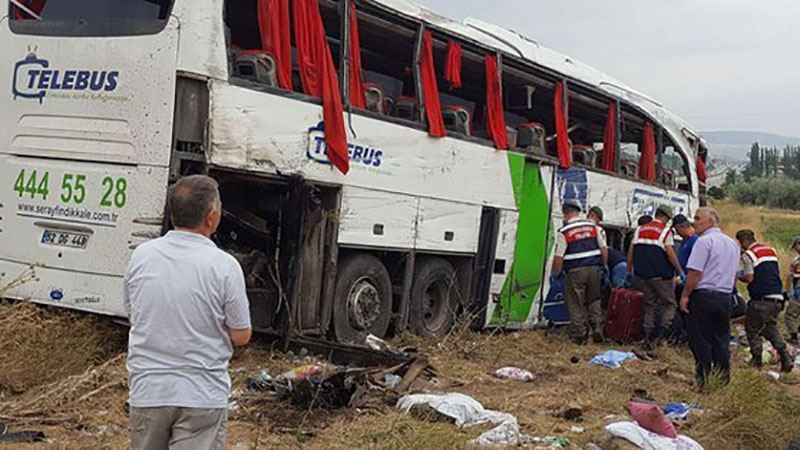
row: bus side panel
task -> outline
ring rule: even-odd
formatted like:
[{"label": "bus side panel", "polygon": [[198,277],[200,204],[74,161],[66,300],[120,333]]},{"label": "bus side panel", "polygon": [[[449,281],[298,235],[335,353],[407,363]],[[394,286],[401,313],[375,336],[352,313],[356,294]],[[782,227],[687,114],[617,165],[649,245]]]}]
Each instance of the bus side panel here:
[{"label": "bus side panel", "polygon": [[211,87],[210,162],[215,165],[265,173],[296,174],[312,181],[358,187],[366,189],[507,209],[515,209],[506,153],[477,143],[447,137],[440,139],[431,138],[426,131],[384,120],[353,114],[351,118],[355,136],[348,131],[348,143],[350,147],[350,171],[344,176],[330,164],[325,153],[324,134],[320,129],[322,118],[321,107],[317,104],[213,81]]}]

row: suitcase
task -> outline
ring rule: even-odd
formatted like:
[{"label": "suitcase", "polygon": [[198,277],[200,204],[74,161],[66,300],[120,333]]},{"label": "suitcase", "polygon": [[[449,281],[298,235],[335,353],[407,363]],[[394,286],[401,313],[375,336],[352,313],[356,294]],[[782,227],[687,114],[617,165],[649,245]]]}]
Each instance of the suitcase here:
[{"label": "suitcase", "polygon": [[608,303],[607,320],[605,330],[606,337],[621,343],[628,343],[641,340],[642,336],[643,296],[641,292],[635,291],[628,289],[613,289]]},{"label": "suitcase", "polygon": [[564,295],[565,281],[563,273],[551,285],[544,302],[543,311],[544,318],[552,325],[561,325],[569,323],[569,314],[564,301]]}]

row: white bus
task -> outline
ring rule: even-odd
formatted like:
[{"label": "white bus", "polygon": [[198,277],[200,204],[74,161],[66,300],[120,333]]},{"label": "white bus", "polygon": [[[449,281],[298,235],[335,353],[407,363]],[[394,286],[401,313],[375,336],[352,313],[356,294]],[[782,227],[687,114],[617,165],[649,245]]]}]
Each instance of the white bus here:
[{"label": "white bus", "polygon": [[[323,336],[349,342],[409,329],[424,336],[443,336],[460,314],[475,314],[481,326],[527,328],[541,321],[555,231],[561,224],[559,203],[567,198],[603,207],[609,240],[620,249],[636,220],[663,202],[688,215],[698,206],[702,188],[696,164],[706,157],[702,142],[686,123],[654,101],[602,73],[516,33],[471,18],[459,23],[400,0],[10,0],[0,23],[0,151],[0,284],[13,284],[6,297],[123,317],[122,277],[133,248],[169,230],[164,209],[167,186],[180,176],[205,172],[220,181],[225,212],[216,243],[237,257],[246,273],[254,326],[260,331]],[[323,123],[329,121],[321,106],[333,98],[343,102],[349,173],[331,164]],[[327,52],[333,64],[325,102],[309,93],[307,39],[324,28],[323,49],[311,55],[320,67]],[[440,102],[446,136],[430,137],[434,96]],[[352,102],[354,82],[360,75],[366,103]],[[495,125],[502,124],[507,134],[498,136]],[[32,270],[35,277],[13,283]]]}]

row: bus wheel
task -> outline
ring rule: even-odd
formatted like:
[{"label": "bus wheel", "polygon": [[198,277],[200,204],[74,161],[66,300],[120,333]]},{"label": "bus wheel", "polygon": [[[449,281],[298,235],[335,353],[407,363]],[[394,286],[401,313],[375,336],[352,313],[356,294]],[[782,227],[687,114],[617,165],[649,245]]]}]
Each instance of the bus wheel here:
[{"label": "bus wheel", "polygon": [[440,338],[445,336],[454,325],[459,302],[457,288],[455,280],[456,276],[455,270],[449,262],[440,258],[435,258],[423,261],[416,269],[411,291],[410,322],[413,332],[421,336],[431,338]]},{"label": "bus wheel", "polygon": [[392,311],[392,291],[390,275],[381,261],[372,255],[362,253],[346,257],[339,263],[336,286],[334,295],[333,324],[337,341],[345,343],[362,344],[369,333],[379,337],[384,337],[387,333]]}]

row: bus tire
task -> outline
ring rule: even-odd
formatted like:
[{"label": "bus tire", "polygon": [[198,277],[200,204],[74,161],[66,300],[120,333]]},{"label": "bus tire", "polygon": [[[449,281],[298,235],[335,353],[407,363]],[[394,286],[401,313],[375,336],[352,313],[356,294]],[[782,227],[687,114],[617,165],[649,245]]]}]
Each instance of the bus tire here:
[{"label": "bus tire", "polygon": [[334,296],[333,317],[334,334],[338,342],[364,345],[367,334],[371,334],[383,338],[387,333],[392,313],[392,289],[390,275],[382,262],[375,256],[363,252],[345,257],[339,262]]},{"label": "bus tire", "polygon": [[459,295],[456,282],[456,273],[452,265],[447,261],[441,258],[433,258],[422,261],[416,268],[411,290],[410,319],[411,330],[416,334],[428,338],[442,338],[449,332],[455,323],[459,302]]}]

